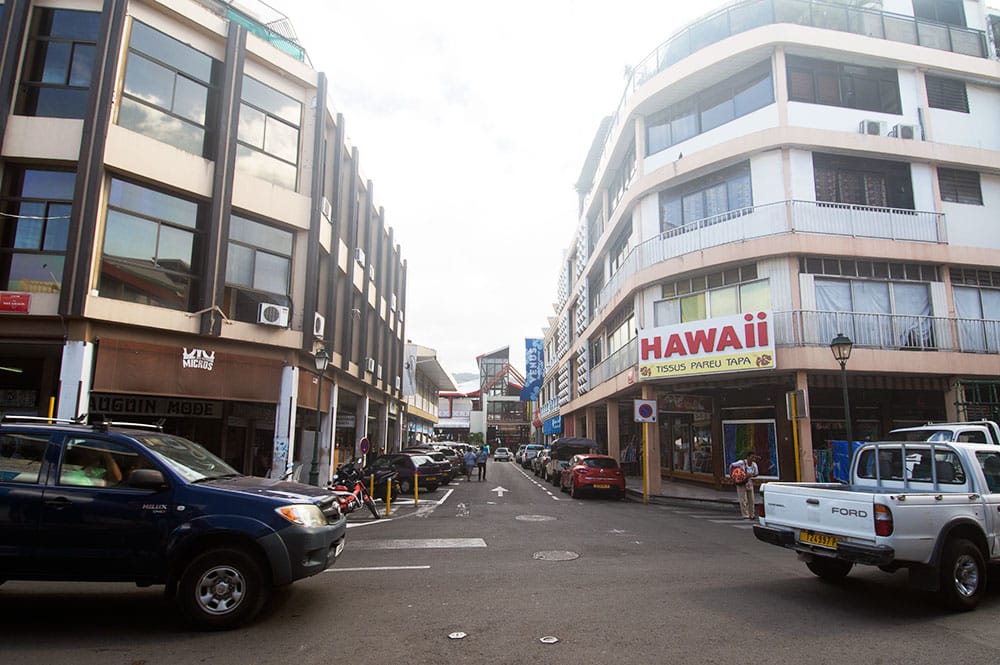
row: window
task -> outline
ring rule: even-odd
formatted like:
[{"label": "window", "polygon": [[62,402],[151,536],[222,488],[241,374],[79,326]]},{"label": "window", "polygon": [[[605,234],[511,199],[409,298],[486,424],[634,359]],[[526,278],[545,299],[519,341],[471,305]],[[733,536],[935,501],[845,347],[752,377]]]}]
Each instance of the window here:
[{"label": "window", "polygon": [[915,17],[952,25],[965,27],[966,23],[962,0],[913,0],[913,8]]},{"label": "window", "polygon": [[716,288],[707,288],[703,286],[700,291],[668,298],[654,303],[654,326],[658,327],[688,322],[704,320],[751,311],[767,309],[771,307],[769,280],[763,279],[742,283],[734,283]]},{"label": "window", "polygon": [[646,122],[646,133],[647,155],[652,155],[680,142],[771,104],[774,100],[770,61],[765,61],[661,112],[648,118]]},{"label": "window", "polygon": [[684,226],[703,220],[709,224],[722,222],[740,214],[742,210],[753,206],[749,164],[745,163],[680,187],[660,192],[660,233],[672,232],[685,232]]},{"label": "window", "polygon": [[288,296],[290,287],[292,241],[294,235],[290,232],[234,215],[231,219],[229,248],[226,279],[228,283],[262,291]]},{"label": "window", "polygon": [[138,21],[133,20],[122,97],[118,114],[117,124],[199,156],[212,157],[209,153],[208,129],[215,124],[217,87],[221,69],[220,63],[206,55]]},{"label": "window", "polygon": [[38,483],[44,455],[48,442],[48,437],[44,436],[13,433],[0,434],[0,483]]},{"label": "window", "polygon": [[865,159],[843,156],[813,153],[815,195],[817,201],[884,208],[892,208],[914,210],[914,203],[909,164],[904,163]]},{"label": "window", "polygon": [[840,333],[848,334],[858,345],[877,348],[934,349],[931,303],[929,285],[915,282],[815,278],[815,289],[817,308],[820,312],[819,325],[819,339],[830,340]]},{"label": "window", "polygon": [[64,446],[64,453],[60,464],[58,481],[60,485],[91,487],[107,487],[116,486],[127,482],[127,475],[132,469],[150,466],[149,462],[139,456],[125,445],[117,442],[80,438],[68,438]]},{"label": "window", "polygon": [[636,165],[636,158],[634,148],[630,146],[617,170],[612,174],[609,187],[609,198],[610,210],[613,211],[624,195],[628,188],[635,173]]},{"label": "window", "polygon": [[965,81],[943,78],[927,75],[925,81],[929,106],[933,108],[969,113],[969,106]]},{"label": "window", "polygon": [[51,171],[8,166],[0,219],[0,289],[4,290],[41,293],[59,293],[61,287],[76,174],[65,171]]},{"label": "window", "polygon": [[983,201],[979,173],[974,171],[951,169],[939,167],[937,171],[942,201],[976,205],[983,205]]},{"label": "window", "polygon": [[956,286],[953,292],[958,320],[960,347],[962,351],[1000,353],[1000,288],[981,288],[973,286]]},{"label": "window", "polygon": [[620,349],[626,346],[636,335],[634,320],[634,312],[630,311],[616,317],[618,323],[612,323],[612,327],[608,337],[607,351],[609,357]]},{"label": "window", "polygon": [[789,55],[786,59],[790,102],[794,101],[866,110],[901,115],[901,107],[897,71],[893,69],[883,69],[812,59]]},{"label": "window", "polygon": [[101,15],[97,12],[43,8],[35,8],[21,78],[21,86],[15,112],[20,115],[82,119],[85,115]]},{"label": "window", "polygon": [[301,120],[301,104],[292,98],[248,76],[244,76],[243,80],[238,135],[237,166],[245,172],[283,187],[294,190],[296,182],[299,139],[299,127]]},{"label": "window", "polygon": [[101,296],[173,309],[192,311],[197,297],[197,286],[201,252],[201,235],[199,231],[200,208],[198,204],[178,197],[115,178],[111,182],[102,256],[99,290]]},{"label": "window", "polygon": [[628,220],[624,229],[620,232],[618,237],[610,247],[609,252],[610,265],[609,268],[609,274],[614,275],[623,265],[630,252],[630,246],[632,231],[631,220]]},{"label": "window", "polygon": [[940,484],[965,484],[966,476],[961,461],[955,453],[944,448],[933,451],[928,447],[907,446],[904,461],[902,448],[881,449],[869,448],[862,451],[858,461],[857,472],[859,478],[876,479],[901,482],[905,479],[917,483],[932,483],[935,479]]}]

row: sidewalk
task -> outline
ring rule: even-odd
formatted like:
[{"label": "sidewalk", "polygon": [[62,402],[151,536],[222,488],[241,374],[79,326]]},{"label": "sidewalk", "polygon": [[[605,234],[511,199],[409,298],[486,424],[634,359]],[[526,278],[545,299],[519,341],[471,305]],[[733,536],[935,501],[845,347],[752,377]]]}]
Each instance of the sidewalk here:
[{"label": "sidewalk", "polygon": [[[670,501],[685,501],[738,506],[738,500],[735,489],[723,490],[716,490],[714,487],[697,483],[680,481],[664,478],[661,482],[661,490],[659,494],[648,494],[648,501],[660,503]],[[642,502],[643,497],[643,485],[641,476],[626,476],[626,494],[629,500]]]}]

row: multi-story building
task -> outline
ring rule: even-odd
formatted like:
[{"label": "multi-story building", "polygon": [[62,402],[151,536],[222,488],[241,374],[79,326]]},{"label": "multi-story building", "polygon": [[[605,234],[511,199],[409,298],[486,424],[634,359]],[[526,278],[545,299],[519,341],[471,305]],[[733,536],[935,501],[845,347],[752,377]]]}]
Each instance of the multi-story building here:
[{"label": "multi-story building", "polygon": [[165,430],[198,440],[239,469],[278,477],[310,465],[313,449],[320,452],[322,475],[328,474],[333,440],[384,446],[401,438],[403,401],[401,388],[406,262],[360,168],[358,149],[346,139],[344,118],[331,106],[326,75],[311,68],[285,19],[259,16],[217,0],[6,0],[2,6],[0,69],[0,366],[0,394],[4,411],[71,418],[90,413],[127,421],[163,419]]},{"label": "multi-story building", "polygon": [[455,441],[465,441],[470,433],[480,433],[484,441],[494,447],[500,445],[516,448],[519,444],[531,443],[531,402],[522,399],[522,391],[525,385],[525,379],[509,361],[509,347],[503,347],[494,351],[480,355],[476,359],[479,370],[479,380],[461,383],[455,391],[441,393],[439,407],[441,420],[435,431],[443,438]]},{"label": "multi-story building", "polygon": [[[540,402],[547,425],[560,417],[562,433],[597,437],[613,454],[634,460],[645,439],[651,488],[667,477],[721,485],[733,458],[752,447],[763,455],[762,477],[788,479],[823,475],[830,441],[876,439],[895,427],[931,420],[996,416],[1000,407],[1000,74],[994,37],[996,24],[982,1],[964,0],[886,0],[880,4],[797,0],[748,0],[730,4],[681,28],[634,69],[620,104],[602,123],[578,182],[580,218],[560,275],[556,316],[546,333],[547,375]],[[831,352],[831,341],[842,334],[854,343],[843,371]],[[636,400],[655,401],[657,424],[639,426]]]},{"label": "multi-story building", "polygon": [[410,445],[427,443],[435,439],[435,429],[440,420],[439,407],[439,392],[454,392],[457,388],[453,378],[440,364],[435,350],[424,346],[408,343],[405,347],[403,390],[407,405],[405,417],[405,444]]}]

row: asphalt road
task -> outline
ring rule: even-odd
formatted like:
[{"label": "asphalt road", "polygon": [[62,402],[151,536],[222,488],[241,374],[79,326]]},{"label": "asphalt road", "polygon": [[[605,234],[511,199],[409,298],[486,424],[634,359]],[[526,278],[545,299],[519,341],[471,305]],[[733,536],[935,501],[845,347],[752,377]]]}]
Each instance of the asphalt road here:
[{"label": "asphalt road", "polygon": [[392,518],[374,521],[360,512],[353,514],[347,549],[333,569],[276,593],[255,624],[227,633],[191,632],[157,589],[137,589],[129,585],[8,583],[0,587],[0,662],[56,665],[206,663],[216,664],[449,663],[474,664],[701,663],[879,663],[993,663],[1000,645],[1000,569],[985,601],[975,613],[953,614],[937,606],[931,597],[907,589],[905,572],[891,575],[872,569],[856,569],[843,584],[828,584],[814,577],[791,553],[756,541],[734,509],[681,504],[667,506],[595,499],[573,500],[513,464],[490,463],[487,482],[458,482],[413,501],[394,502]]}]

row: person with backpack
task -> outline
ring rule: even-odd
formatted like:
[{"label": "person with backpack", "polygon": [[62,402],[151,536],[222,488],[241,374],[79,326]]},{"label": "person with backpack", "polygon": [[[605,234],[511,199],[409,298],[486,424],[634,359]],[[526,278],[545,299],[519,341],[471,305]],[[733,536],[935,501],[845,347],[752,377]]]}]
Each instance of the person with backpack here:
[{"label": "person with backpack", "polygon": [[756,452],[749,451],[745,458],[731,463],[729,469],[729,474],[735,485],[739,499],[741,513],[743,517],[752,520],[756,519],[756,511],[753,478],[760,474],[757,462],[760,458]]}]

